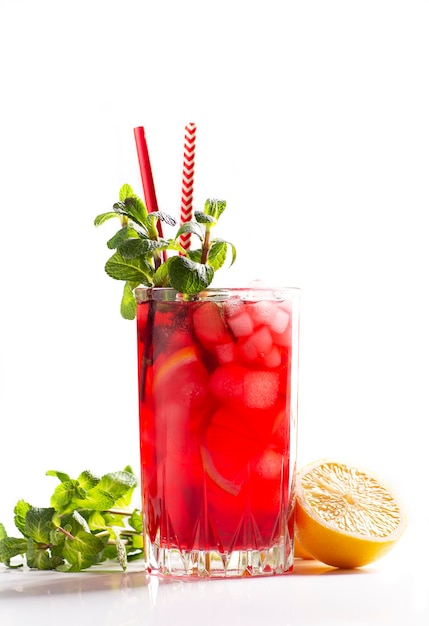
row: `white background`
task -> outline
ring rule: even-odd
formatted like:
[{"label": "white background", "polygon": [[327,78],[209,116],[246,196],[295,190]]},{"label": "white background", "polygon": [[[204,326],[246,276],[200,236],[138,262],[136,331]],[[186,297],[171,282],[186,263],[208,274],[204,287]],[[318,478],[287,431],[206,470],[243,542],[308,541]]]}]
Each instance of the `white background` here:
[{"label": "white background", "polygon": [[223,197],[229,202],[217,233],[235,242],[239,256],[235,267],[218,279],[238,284],[257,277],[302,288],[299,466],[325,456],[362,464],[391,482],[405,502],[411,519],[427,519],[428,320],[429,88],[429,0],[294,1],[266,0],[120,0],[0,0],[0,197],[1,205],[0,442],[0,520],[12,531],[14,503],[20,498],[42,507],[57,482],[43,474],[51,468],[75,475],[85,468],[100,473],[138,465],[135,327],[118,314],[121,286],[103,274],[111,225],[93,228],[94,215],[110,209],[123,182],[142,192],[133,134],[134,126],[145,125],[160,208],[179,217],[184,125],[188,122],[198,123],[194,207],[201,208],[207,196]]}]

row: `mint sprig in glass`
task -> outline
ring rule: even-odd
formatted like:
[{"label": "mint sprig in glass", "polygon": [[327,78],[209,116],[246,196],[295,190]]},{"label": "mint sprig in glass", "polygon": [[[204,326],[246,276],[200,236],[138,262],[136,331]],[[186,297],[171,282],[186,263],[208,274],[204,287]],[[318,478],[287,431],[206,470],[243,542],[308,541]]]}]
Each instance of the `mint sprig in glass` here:
[{"label": "mint sprig in glass", "polygon": [[[119,219],[120,229],[107,241],[107,247],[114,252],[105,265],[105,271],[111,277],[125,282],[120,308],[121,314],[125,319],[134,319],[136,314],[136,302],[133,290],[139,286],[149,287],[171,287],[185,296],[194,297],[212,283],[216,271],[224,265],[230,250],[231,266],[236,261],[236,248],[231,242],[212,236],[213,229],[226,208],[226,201],[207,198],[203,211],[194,211],[194,220],[183,223],[169,238],[159,235],[158,220],[171,229],[176,227],[176,219],[162,211],[148,212],[144,202],[133,190],[129,184],[123,184],[119,192],[119,201],[113,204],[113,210],[98,215],[94,221],[95,226],[99,226],[111,219]],[[180,235],[190,232],[200,244],[197,248],[185,249],[180,242]]]}]

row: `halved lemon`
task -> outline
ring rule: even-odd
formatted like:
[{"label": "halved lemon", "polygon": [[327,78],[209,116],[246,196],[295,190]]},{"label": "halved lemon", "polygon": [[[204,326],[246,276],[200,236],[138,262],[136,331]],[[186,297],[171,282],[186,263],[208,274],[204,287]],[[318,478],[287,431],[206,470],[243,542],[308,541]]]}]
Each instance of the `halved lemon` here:
[{"label": "halved lemon", "polygon": [[306,560],[310,560],[315,558],[310,554],[310,553],[305,550],[299,542],[296,536],[295,535],[294,542],[294,557]]},{"label": "halved lemon", "polygon": [[332,460],[322,460],[307,466],[297,473],[296,525],[295,529],[297,541],[304,551],[326,564],[341,568],[354,568],[366,565],[382,557],[396,544],[407,525],[406,516],[402,505],[389,485],[367,470]]}]

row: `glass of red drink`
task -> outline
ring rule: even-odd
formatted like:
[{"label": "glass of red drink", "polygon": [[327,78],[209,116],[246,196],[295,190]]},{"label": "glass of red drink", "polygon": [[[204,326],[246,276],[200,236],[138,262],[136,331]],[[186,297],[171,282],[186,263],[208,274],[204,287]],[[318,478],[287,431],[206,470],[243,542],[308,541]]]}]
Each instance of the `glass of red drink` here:
[{"label": "glass of red drink", "polygon": [[184,296],[169,288],[137,289],[138,370],[142,491],[146,569],[168,576],[227,577],[275,575],[291,571],[293,563],[294,483],[296,464],[297,380],[298,368],[299,290],[292,288],[209,288],[196,296]]}]

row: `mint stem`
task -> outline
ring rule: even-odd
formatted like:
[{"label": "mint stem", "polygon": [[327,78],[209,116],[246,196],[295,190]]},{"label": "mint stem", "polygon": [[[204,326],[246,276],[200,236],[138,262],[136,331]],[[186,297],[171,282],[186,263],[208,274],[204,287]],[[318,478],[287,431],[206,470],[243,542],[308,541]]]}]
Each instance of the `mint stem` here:
[{"label": "mint stem", "polygon": [[60,526],[58,526],[57,529],[68,538],[72,540],[75,540],[75,537],[70,533]]},{"label": "mint stem", "polygon": [[201,262],[201,264],[206,264],[210,247],[210,228],[206,227],[205,231],[205,235],[202,249]]},{"label": "mint stem", "polygon": [[156,250],[153,255],[154,263],[155,270],[156,270],[160,267],[161,263],[161,259],[159,254]]},{"label": "mint stem", "polygon": [[152,361],[152,336],[154,325],[155,311],[153,298],[149,299],[144,340],[143,342],[144,350],[142,357],[140,381],[139,386],[139,398],[141,402],[144,402],[146,394],[146,383],[147,369]]}]

